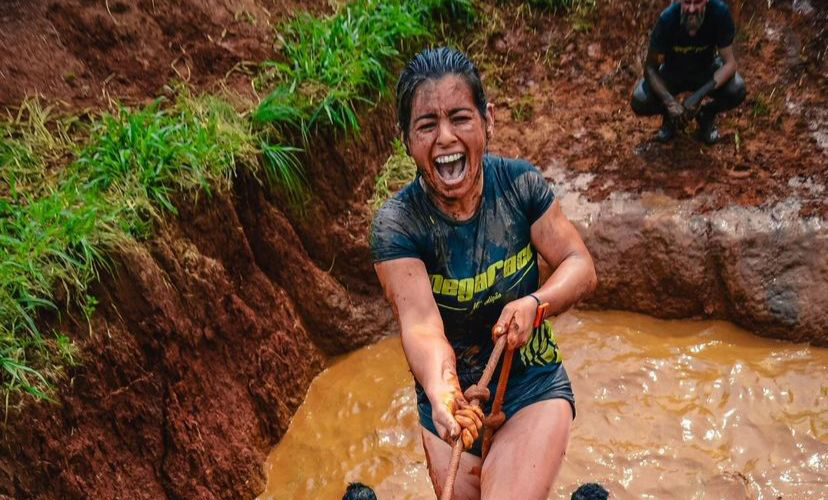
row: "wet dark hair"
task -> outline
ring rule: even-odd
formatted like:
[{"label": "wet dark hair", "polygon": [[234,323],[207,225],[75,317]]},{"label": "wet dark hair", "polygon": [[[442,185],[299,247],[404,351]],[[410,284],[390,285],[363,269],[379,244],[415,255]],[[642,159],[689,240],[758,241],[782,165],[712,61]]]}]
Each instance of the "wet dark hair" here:
[{"label": "wet dark hair", "polygon": [[417,89],[425,80],[438,80],[447,75],[456,75],[462,77],[471,89],[475,105],[481,116],[485,119],[487,104],[487,100],[479,72],[475,66],[467,56],[461,52],[447,47],[426,49],[417,54],[406,66],[400,76],[397,86],[397,114],[399,127],[404,139],[408,137],[413,100]]},{"label": "wet dark hair", "polygon": [[351,482],[348,486],[345,494],[341,500],[378,500],[373,490],[369,487],[359,482]]},{"label": "wet dark hair", "polygon": [[596,483],[587,483],[580,486],[571,496],[571,500],[607,500],[609,496],[609,492],[600,485]]}]

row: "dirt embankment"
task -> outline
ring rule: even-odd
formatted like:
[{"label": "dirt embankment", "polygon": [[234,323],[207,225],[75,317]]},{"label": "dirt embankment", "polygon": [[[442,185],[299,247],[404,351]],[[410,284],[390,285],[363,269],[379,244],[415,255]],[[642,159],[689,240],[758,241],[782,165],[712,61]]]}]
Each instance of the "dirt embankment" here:
[{"label": "dirt embankment", "polygon": [[[377,288],[367,254],[367,203],[377,171],[389,153],[392,112],[382,106],[364,117],[364,129],[358,139],[320,137],[303,163],[315,198],[302,216],[283,209],[287,204],[248,178],[238,179],[233,193],[179,200],[180,215],[164,224],[150,242],[114,254],[113,273],[104,275],[93,293],[100,301],[90,326],[67,315],[59,326],[76,340],[82,354],[81,364],[70,372],[55,404],[32,404],[7,416],[0,449],[0,494],[17,499],[94,498],[197,499],[253,497],[263,489],[262,463],[270,447],[278,440],[326,357],[369,343],[395,327]],[[262,20],[288,16],[301,2],[146,1],[136,2],[4,2],[0,8],[0,41],[6,48],[0,56],[0,93],[3,105],[16,105],[25,94],[42,93],[48,101],[63,100],[75,106],[101,105],[107,95],[134,102],[150,99],[169,79],[187,77],[197,88],[206,89],[226,83],[238,89],[250,88],[243,62],[271,57],[271,30]],[[330,9],[326,1],[300,4],[315,11]]]},{"label": "dirt embankment", "polygon": [[330,4],[323,0],[302,1],[296,0],[134,0],[5,0],[0,5],[0,107],[16,106],[27,96],[42,95],[47,102],[63,101],[74,107],[99,107],[112,98],[128,102],[142,102],[157,96],[163,86],[173,80],[183,80],[198,88],[213,88],[223,83],[239,91],[250,92],[249,77],[254,65],[273,56],[273,24],[301,10],[317,13],[330,11]]},{"label": "dirt embankment", "polygon": [[261,465],[269,448],[279,439],[326,356],[348,351],[377,339],[394,327],[389,311],[373,283],[367,248],[365,200],[371,195],[371,181],[389,152],[388,109],[379,109],[365,120],[369,125],[360,139],[320,144],[305,164],[317,194],[312,208],[300,220],[281,209],[282,203],[262,190],[254,180],[239,179],[234,193],[180,202],[180,216],[161,227],[158,236],[144,246],[127,248],[116,255],[114,273],[105,277],[95,291],[101,302],[92,320],[91,336],[85,324],[64,323],[85,353],[80,367],[72,371],[56,405],[37,404],[9,416],[0,450],[0,493],[19,499],[90,498],[170,499],[253,498],[263,487]]}]

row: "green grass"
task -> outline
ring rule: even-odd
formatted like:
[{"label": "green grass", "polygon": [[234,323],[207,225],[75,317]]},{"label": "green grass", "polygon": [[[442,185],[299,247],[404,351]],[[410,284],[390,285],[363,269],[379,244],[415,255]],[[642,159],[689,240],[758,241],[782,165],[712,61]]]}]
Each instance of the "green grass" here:
[{"label": "green grass", "polygon": [[408,156],[400,139],[395,139],[392,145],[392,152],[375,180],[375,185],[374,194],[368,203],[374,213],[382,206],[384,202],[405,185],[414,179],[416,174],[416,166],[412,158]]},{"label": "green grass", "polygon": [[[16,392],[25,392],[37,398],[48,398],[51,386],[63,373],[63,367],[75,363],[74,346],[65,334],[41,331],[43,313],[68,310],[74,303],[88,321],[97,302],[86,290],[108,264],[106,256],[112,247],[151,235],[153,220],[176,210],[173,199],[177,193],[207,193],[228,187],[239,165],[258,171],[254,136],[249,123],[225,102],[209,97],[197,99],[183,93],[165,109],[160,100],[142,110],[118,109],[115,113],[102,115],[90,126],[83,145],[74,143],[60,120],[46,125],[45,112],[34,100],[24,104],[27,112],[4,125],[0,153],[4,168],[0,177],[0,372],[6,403]],[[61,169],[50,168],[59,161],[67,164]]]},{"label": "green grass", "polygon": [[[81,361],[70,337],[45,325],[59,324],[67,313],[89,322],[98,303],[88,288],[109,265],[107,256],[113,248],[149,238],[158,219],[177,212],[177,203],[228,188],[241,168],[281,190],[293,204],[307,202],[307,183],[299,156],[318,131],[354,132],[359,129],[358,111],[387,95],[403,58],[431,36],[435,23],[469,23],[473,12],[470,0],[356,0],[324,20],[302,15],[278,29],[286,40],[281,61],[266,63],[255,84],[273,89],[252,113],[242,113],[218,97],[193,97],[181,86],[172,100],[160,99],[141,109],[120,107],[101,115],[62,118],[36,100],[24,101],[19,113],[0,123],[0,382],[7,407],[27,394],[37,399],[53,399],[54,384],[65,374],[65,368]],[[377,182],[384,197],[414,175],[413,165],[397,143],[394,154]]]},{"label": "green grass", "polygon": [[266,72],[273,75],[263,81],[275,81],[275,89],[262,101],[253,116],[255,122],[272,124],[279,129],[300,127],[304,138],[321,127],[331,130],[354,131],[359,129],[357,108],[375,103],[391,89],[396,73],[393,64],[412,48],[411,41],[428,39],[435,18],[468,20],[473,12],[470,0],[431,0],[427,1],[359,0],[342,8],[332,17],[321,19],[303,15],[286,24],[281,33],[285,40],[283,52],[286,62],[265,64]]}]

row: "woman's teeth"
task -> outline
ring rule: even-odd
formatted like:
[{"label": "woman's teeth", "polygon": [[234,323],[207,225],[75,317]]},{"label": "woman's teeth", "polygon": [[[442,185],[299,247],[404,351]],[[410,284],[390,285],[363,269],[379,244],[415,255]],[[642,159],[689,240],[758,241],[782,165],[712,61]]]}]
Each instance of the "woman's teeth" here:
[{"label": "woman's teeth", "polygon": [[461,180],[465,170],[465,157],[461,152],[449,155],[445,155],[435,158],[438,174],[444,181],[449,182]]}]

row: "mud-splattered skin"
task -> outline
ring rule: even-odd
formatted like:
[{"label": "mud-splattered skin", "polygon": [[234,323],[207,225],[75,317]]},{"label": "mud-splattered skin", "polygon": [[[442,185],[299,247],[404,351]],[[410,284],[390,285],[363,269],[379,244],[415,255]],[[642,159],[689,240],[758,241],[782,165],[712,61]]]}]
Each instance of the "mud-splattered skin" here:
[{"label": "mud-splattered skin", "polygon": [[[422,182],[412,182],[385,204],[374,219],[371,241],[374,262],[410,257],[422,260],[429,278],[432,295],[439,309],[445,335],[455,351],[457,372],[462,390],[478,380],[493,347],[491,332],[505,304],[538,290],[537,251],[531,243],[530,226],[553,204],[554,196],[540,173],[531,165],[525,162],[485,155],[482,167],[482,200],[472,217],[462,222],[456,221],[440,210],[424,190]],[[528,346],[516,359],[512,369],[515,374],[527,367],[556,361],[555,349],[550,332],[544,329],[544,336]]]},{"label": "mud-splattered skin", "polygon": [[[483,188],[482,157],[493,130],[493,118],[491,107],[487,108],[486,116],[481,116],[475,105],[470,87],[462,77],[455,75],[447,75],[438,80],[426,80],[417,88],[412,104],[411,120],[408,136],[403,138],[409,153],[416,163],[423,187],[432,201],[443,213],[456,220],[466,220],[474,214],[480,202]],[[438,163],[438,159],[450,157],[457,154],[462,155],[461,159],[445,164]]]}]

